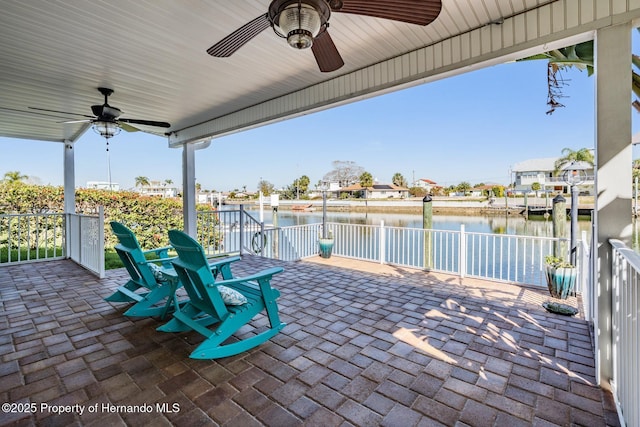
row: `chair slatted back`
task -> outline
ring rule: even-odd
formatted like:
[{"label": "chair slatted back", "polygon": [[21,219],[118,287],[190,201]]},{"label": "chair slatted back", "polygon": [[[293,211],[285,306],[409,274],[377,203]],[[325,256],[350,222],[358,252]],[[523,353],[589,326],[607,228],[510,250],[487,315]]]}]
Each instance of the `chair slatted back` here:
[{"label": "chair slatted back", "polygon": [[191,303],[199,309],[216,317],[222,320],[228,315],[228,311],[221,296],[218,292],[206,292],[215,286],[215,278],[211,271],[209,264],[204,251],[200,244],[190,236],[183,232],[178,230],[171,230],[168,232],[170,242],[175,250],[178,254],[178,259],[172,262],[175,270],[185,290],[189,296]]},{"label": "chair slatted back", "polygon": [[119,222],[113,221],[110,224],[113,232],[117,237],[119,242],[114,248],[133,281],[145,287],[151,289],[157,286],[157,283],[150,268],[146,264],[146,259],[137,239],[131,230]]}]

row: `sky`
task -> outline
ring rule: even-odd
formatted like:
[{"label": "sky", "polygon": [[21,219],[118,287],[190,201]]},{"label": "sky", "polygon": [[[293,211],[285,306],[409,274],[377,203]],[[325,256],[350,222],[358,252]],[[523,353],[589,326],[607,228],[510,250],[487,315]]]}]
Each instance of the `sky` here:
[{"label": "sky", "polygon": [[[529,159],[560,156],[563,148],[594,148],[594,77],[575,69],[562,73],[568,84],[563,90],[565,97],[559,100],[566,106],[547,116],[546,60],[502,64],[318,112],[301,117],[214,139],[209,148],[196,151],[196,181],[206,190],[228,191],[236,189],[255,191],[261,178],[280,188],[291,184],[300,176],[307,175],[313,185],[333,168],[332,161],[352,161],[366,170],[380,183],[390,183],[393,175],[400,172],[408,182],[421,178],[429,179],[444,187],[462,182],[509,184],[512,165]],[[76,186],[84,187],[88,181],[108,181],[110,157],[111,180],[123,189],[133,188],[137,176],[159,181],[171,180],[179,187],[182,181],[182,149],[169,149],[166,138],[137,132],[133,133],[122,132],[110,140],[108,154],[105,140],[89,129],[75,144]],[[63,185],[63,146],[57,143],[0,138],[0,176],[9,171],[18,171],[40,184]]]}]

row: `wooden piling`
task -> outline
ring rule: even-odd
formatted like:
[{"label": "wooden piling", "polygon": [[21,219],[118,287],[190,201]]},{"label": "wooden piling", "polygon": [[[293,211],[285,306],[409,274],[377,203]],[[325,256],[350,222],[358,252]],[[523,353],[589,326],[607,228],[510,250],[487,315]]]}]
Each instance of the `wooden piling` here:
[{"label": "wooden piling", "polygon": [[[557,195],[553,200],[552,210],[553,232],[553,238],[566,238],[567,230],[567,226],[566,199],[561,195]],[[567,241],[560,241],[555,243],[554,244],[553,255],[566,260],[567,252]]]},{"label": "wooden piling", "polygon": [[423,199],[423,219],[424,241],[424,268],[429,270],[433,268],[433,238],[432,234],[433,222],[433,215],[432,198],[428,193]]}]

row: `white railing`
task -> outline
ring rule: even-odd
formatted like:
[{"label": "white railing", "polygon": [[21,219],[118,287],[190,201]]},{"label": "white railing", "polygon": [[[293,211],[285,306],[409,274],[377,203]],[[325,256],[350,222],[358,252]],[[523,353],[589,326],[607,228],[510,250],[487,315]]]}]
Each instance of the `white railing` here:
[{"label": "white railing", "polygon": [[216,256],[243,253],[249,253],[282,260],[297,260],[317,254],[317,240],[320,228],[320,224],[279,228],[275,228],[261,223],[245,211],[242,206],[237,210],[198,212],[198,224],[197,228],[198,240],[205,250],[208,256]]},{"label": "white railing", "polygon": [[363,260],[373,260],[383,262],[380,257],[384,256],[384,252],[380,249],[384,243],[382,241],[382,227],[373,227],[368,225],[336,223],[328,223],[327,227],[334,240],[333,254],[345,257]]},{"label": "white railing", "polygon": [[68,214],[67,227],[67,249],[68,257],[80,265],[94,273],[101,278],[105,278],[104,247],[104,218],[103,207],[100,205],[98,214],[93,216],[76,214]]},{"label": "white railing", "polygon": [[[209,257],[238,253],[247,253],[262,254],[262,246],[261,241],[265,239],[264,233],[265,226],[244,211],[244,207],[240,204],[240,209],[236,210],[215,211],[197,212],[197,239]],[[261,239],[255,234],[263,235]]]},{"label": "white railing", "polygon": [[46,213],[42,214],[0,214],[0,263],[13,264],[13,263],[59,259],[66,258],[65,225],[65,214],[59,213]]},{"label": "white railing", "polygon": [[328,227],[333,233],[335,242],[333,253],[338,256],[417,268],[466,276],[475,277],[499,281],[547,286],[544,271],[544,260],[546,255],[553,253],[553,247],[560,239],[543,237],[466,232],[463,224],[459,230],[429,230],[409,228],[379,226],[329,223]]},{"label": "white railing", "polygon": [[104,218],[101,207],[98,216],[57,213],[29,214],[0,214],[0,264],[10,264],[69,258],[91,271],[100,277],[104,277]]},{"label": "white railing", "polygon": [[595,324],[594,319],[596,303],[596,294],[593,290],[595,285],[594,280],[595,275],[594,270],[593,256],[594,252],[594,230],[592,230],[591,241],[588,240],[586,231],[582,231],[582,237],[578,242],[578,273],[576,287],[576,293],[581,294],[584,316],[587,321],[592,322],[592,327]]},{"label": "white railing", "polygon": [[618,410],[627,426],[640,426],[640,408],[638,404],[640,400],[640,359],[638,355],[640,351],[640,327],[638,318],[640,314],[640,255],[628,247],[621,241],[611,239],[610,243],[612,247],[612,312],[613,369],[612,389]]},{"label": "white railing", "polygon": [[[329,222],[326,227],[334,239],[333,255],[343,257],[409,267],[505,282],[546,286],[544,261],[547,255],[554,253],[554,246],[568,239],[530,236],[467,232],[463,224],[459,230],[427,230],[414,228],[388,227],[382,223],[378,226]],[[319,251],[318,242],[322,225],[318,224],[274,228],[258,222],[241,208],[240,210],[199,213],[198,226],[198,238],[209,255],[236,253],[249,253],[289,261],[317,255]],[[588,273],[583,255],[587,253],[581,241],[579,253],[578,293],[587,289],[585,284]]]},{"label": "white railing", "polygon": [[[321,224],[306,225],[278,228],[264,229],[264,250],[256,252],[266,257],[289,261],[293,261],[313,256],[318,254],[318,236],[321,231]],[[259,240],[259,232],[257,237]]]}]

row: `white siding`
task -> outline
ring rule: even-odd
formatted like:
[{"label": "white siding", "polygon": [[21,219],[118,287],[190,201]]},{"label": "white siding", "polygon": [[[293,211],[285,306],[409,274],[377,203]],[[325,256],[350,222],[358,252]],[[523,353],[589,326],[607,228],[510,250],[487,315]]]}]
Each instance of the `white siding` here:
[{"label": "white siding", "polygon": [[[585,40],[591,38],[593,30],[609,25],[615,18],[612,14],[627,14],[624,19],[640,18],[640,0],[559,0],[535,9],[507,18],[502,25],[489,24],[472,29],[396,57],[258,104],[181,131],[170,137],[170,146],[193,141],[210,136],[218,136],[284,119],[399,88],[434,80],[448,74],[458,73],[504,61],[535,52]],[[484,0],[470,3],[475,12],[467,11],[467,7],[458,6],[470,26],[477,25],[480,10],[497,11],[498,0]],[[432,26],[436,29],[450,18],[444,9],[443,14]],[[526,7],[535,7],[536,1],[527,2]],[[518,2],[512,2],[514,8],[518,8]],[[451,22],[449,29],[455,25]]]}]

